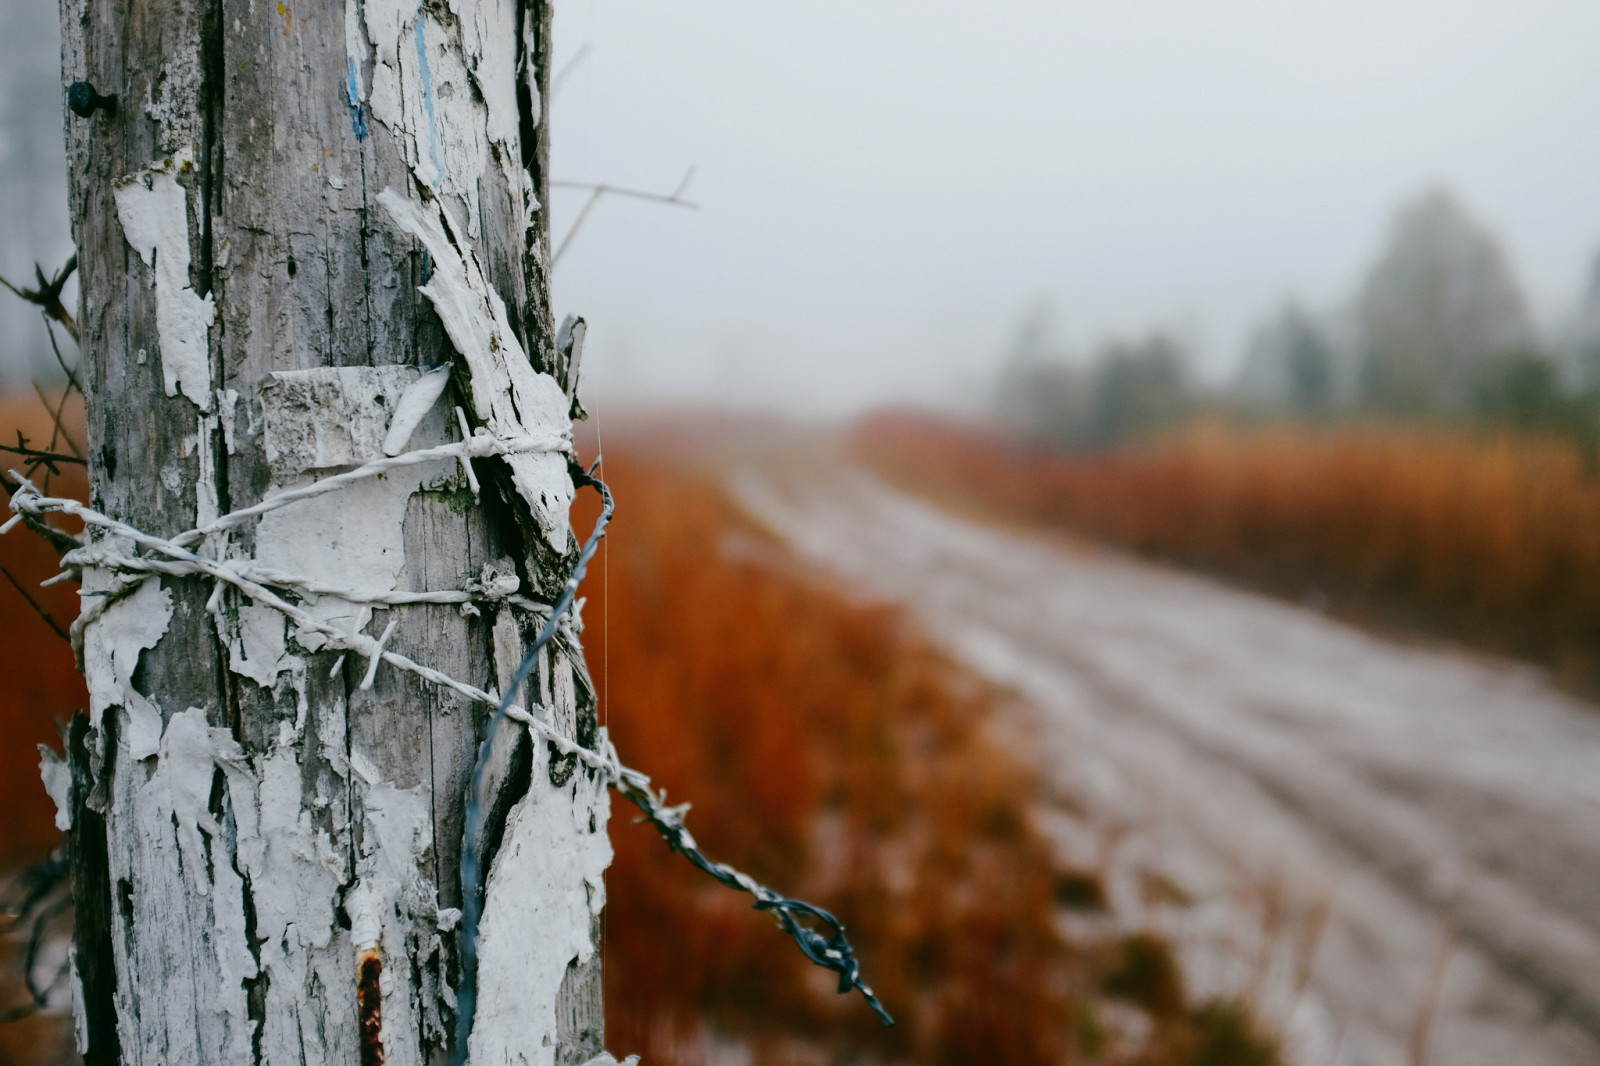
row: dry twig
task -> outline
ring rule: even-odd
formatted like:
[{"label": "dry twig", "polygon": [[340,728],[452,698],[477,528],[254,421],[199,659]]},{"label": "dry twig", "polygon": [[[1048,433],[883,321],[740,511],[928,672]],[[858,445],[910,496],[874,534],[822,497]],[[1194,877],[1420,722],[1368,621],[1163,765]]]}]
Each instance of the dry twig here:
[{"label": "dry twig", "polygon": [[76,344],[80,338],[78,324],[62,303],[60,298],[62,290],[79,263],[75,252],[63,267],[52,277],[47,279],[39,265],[35,265],[37,288],[29,289],[21,288],[0,277],[0,283],[19,297],[40,307],[48,320],[52,319],[64,326]]}]

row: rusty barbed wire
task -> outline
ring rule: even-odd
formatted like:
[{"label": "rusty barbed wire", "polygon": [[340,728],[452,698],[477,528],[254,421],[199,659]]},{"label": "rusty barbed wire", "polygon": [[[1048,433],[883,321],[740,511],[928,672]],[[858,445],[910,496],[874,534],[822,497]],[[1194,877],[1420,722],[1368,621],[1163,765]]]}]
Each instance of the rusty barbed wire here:
[{"label": "rusty barbed wire", "polygon": [[[860,966],[842,923],[830,912],[799,899],[787,898],[732,867],[712,860],[700,850],[682,819],[690,805],[666,806],[664,793],[656,793],[646,785],[639,787],[623,777],[613,786],[645,813],[641,821],[648,821],[675,851],[726,887],[748,892],[756,897],[755,909],[774,912],[780,928],[789,935],[812,963],[839,974],[838,994],[844,994],[857,989],[887,1027],[895,1022],[861,977]],[[804,919],[813,919],[827,926],[827,936],[805,924]]]},{"label": "rusty barbed wire", "polygon": [[[461,864],[463,902],[460,939],[461,981],[457,994],[457,1038],[452,1064],[464,1066],[476,1007],[477,941],[484,900],[481,864],[478,857],[484,829],[485,781],[493,738],[549,643],[572,610],[577,591],[614,515],[615,500],[608,486],[594,474],[600,460],[587,470],[569,458],[569,473],[576,486],[592,488],[602,496],[602,509],[551,612],[504,692],[481,741],[468,796]],[[668,806],[664,791],[654,790],[647,775],[621,765],[608,739],[599,755],[610,772],[610,785],[638,807],[671,849],[726,887],[751,893],[756,899],[755,909],[774,912],[779,926],[811,962],[839,974],[838,994],[858,990],[887,1027],[894,1021],[861,976],[861,970],[842,923],[828,911],[801,900],[785,897],[731,866],[713,861],[701,851],[683,820],[689,805]],[[808,924],[816,920],[827,929],[826,935]]]},{"label": "rusty barbed wire", "polygon": [[[59,512],[74,515],[161,557],[137,556],[63,535],[77,547],[63,561],[75,566],[95,566],[118,571],[139,582],[159,573],[175,577],[204,576],[216,582],[215,601],[224,584],[326,636],[331,644],[369,657],[368,679],[381,660],[495,707],[480,745],[467,802],[461,868],[463,905],[459,946],[462,979],[457,992],[457,1041],[451,1062],[464,1064],[477,1002],[477,944],[485,895],[481,863],[488,754],[503,719],[511,718],[599,774],[639,808],[672,849],[727,887],[752,893],[756,909],[773,911],[778,923],[810,961],[839,975],[839,993],[858,991],[887,1026],[894,1022],[864,980],[842,923],[827,910],[773,891],[733,867],[711,860],[699,848],[682,820],[687,806],[671,807],[643,773],[623,765],[602,729],[598,751],[581,745],[528,713],[514,702],[550,641],[568,625],[577,591],[615,510],[610,489],[589,470],[568,458],[568,471],[576,487],[596,489],[602,496],[602,511],[562,589],[504,693],[497,697],[384,648],[382,640],[339,631],[313,618],[281,596],[305,583],[293,575],[258,572],[239,562],[225,563],[197,555],[190,549],[210,531],[226,529],[252,515],[299,498],[331,491],[399,464],[447,453],[465,463],[478,451],[498,453],[533,447],[552,451],[550,444],[476,439],[379,460],[275,496],[171,540],[151,535],[68,499],[46,497],[13,470],[21,483],[12,497],[13,518],[0,527],[0,534],[26,519],[41,524],[44,514]],[[74,623],[73,636],[92,613]]]},{"label": "rusty barbed wire", "polygon": [[[753,895],[756,910],[770,911],[808,960],[839,975],[838,994],[858,991],[886,1026],[895,1022],[861,976],[861,968],[841,921],[828,910],[778,893],[731,866],[714,861],[701,850],[683,820],[690,805],[670,806],[645,774],[622,765],[603,729],[600,752],[586,749],[562,737],[561,752],[576,756],[643,812],[640,821],[649,822],[673,851],[726,887]],[[480,853],[484,826],[484,789],[489,751],[502,721],[510,716],[542,735],[549,730],[514,710],[515,700],[551,640],[568,624],[578,588],[614,514],[615,502],[609,487],[595,475],[599,461],[586,470],[569,456],[567,469],[576,487],[595,489],[602,497],[602,509],[565,584],[487,724],[468,793],[461,864],[463,907],[459,944],[461,980],[457,995],[457,1037],[451,1063],[464,1065],[476,1007],[477,942],[485,898]],[[0,284],[43,309],[53,352],[68,381],[60,403],[51,411],[55,432],[47,449],[32,449],[19,433],[16,447],[0,447],[25,459],[29,476],[42,464],[49,475],[57,473],[55,462],[85,463],[60,418],[67,394],[83,389],[75,370],[63,359],[51,325],[59,322],[76,342],[78,325],[60,304],[59,293],[77,265],[76,256],[48,281],[37,267],[38,290],[19,289],[0,278]],[[65,968],[48,984],[39,987],[33,975],[47,924],[71,903],[70,895],[39,907],[67,878],[66,859],[55,856],[23,874],[22,883],[29,887],[11,925],[33,920],[24,977],[33,1004],[1,1015],[0,1022],[15,1020],[37,1011],[64,976]],[[270,593],[237,575],[217,572],[186,551],[187,535],[172,543],[124,529],[169,558],[165,566],[154,566],[149,560],[101,558],[95,562],[142,573],[169,572],[174,576],[206,573],[227,580],[255,599]],[[21,520],[62,548],[82,552],[85,543],[44,523],[45,510],[83,511],[71,501],[46,499],[23,477],[20,486],[5,480],[16,514],[7,527]],[[444,684],[451,680],[382,650],[380,640],[372,655],[374,668],[380,658]],[[693,173],[693,168],[671,197],[649,197],[693,207],[680,197]],[[328,486],[369,473],[365,468],[318,482]],[[605,192],[635,193],[599,185],[584,212]],[[297,584],[281,574],[282,582],[263,578],[267,586]],[[59,635],[62,629],[35,604],[35,608]],[[53,451],[62,438],[74,455]],[[243,520],[252,508],[217,521]],[[30,497],[23,507],[18,495]]]}]

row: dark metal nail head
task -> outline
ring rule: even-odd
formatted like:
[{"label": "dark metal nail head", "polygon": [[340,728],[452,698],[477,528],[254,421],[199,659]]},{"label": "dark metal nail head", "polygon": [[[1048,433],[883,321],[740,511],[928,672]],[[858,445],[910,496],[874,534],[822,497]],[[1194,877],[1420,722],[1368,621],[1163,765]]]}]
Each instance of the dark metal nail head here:
[{"label": "dark metal nail head", "polygon": [[102,95],[87,81],[79,81],[72,84],[67,91],[67,100],[69,108],[73,113],[82,118],[90,118],[96,110],[104,110],[110,113],[115,111],[117,106],[117,97],[113,95]]}]

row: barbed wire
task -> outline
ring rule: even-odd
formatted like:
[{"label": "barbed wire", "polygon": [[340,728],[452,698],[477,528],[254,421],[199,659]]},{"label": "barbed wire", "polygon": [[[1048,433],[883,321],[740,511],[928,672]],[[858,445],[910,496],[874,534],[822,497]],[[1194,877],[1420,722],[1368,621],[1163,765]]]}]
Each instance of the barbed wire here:
[{"label": "barbed wire", "polygon": [[[9,504],[14,516],[0,527],[0,535],[24,522],[74,546],[61,559],[67,570],[50,581],[62,580],[89,566],[116,573],[120,584],[97,598],[72,625],[70,636],[81,660],[84,629],[151,576],[202,577],[214,581],[207,609],[218,614],[224,586],[280,613],[303,630],[320,634],[332,648],[354,652],[370,660],[360,687],[370,688],[380,661],[495,709],[479,747],[467,801],[461,867],[463,911],[459,944],[461,979],[457,995],[457,1038],[452,1063],[464,1064],[476,1009],[477,945],[485,893],[479,854],[483,839],[487,761],[496,732],[506,718],[519,722],[564,755],[573,756],[640,809],[671,849],[725,886],[754,895],[756,909],[769,911],[810,961],[839,975],[839,994],[858,991],[887,1026],[894,1021],[861,976],[861,968],[841,922],[828,911],[763,886],[748,875],[704,855],[683,821],[689,805],[671,806],[646,775],[622,764],[605,728],[597,728],[597,749],[589,749],[547,724],[555,717],[543,707],[539,716],[515,701],[551,640],[559,634],[572,647],[577,643],[570,621],[577,590],[614,514],[615,500],[606,484],[571,458],[569,437],[502,440],[482,431],[463,440],[368,462],[351,470],[278,493],[169,539],[152,535],[70,499],[47,496],[18,471],[9,472],[17,482]],[[600,492],[603,508],[555,602],[548,607],[512,593],[505,584],[488,579],[468,589],[419,594],[337,588],[241,559],[213,559],[193,550],[209,538],[275,509],[333,491],[397,467],[454,458],[467,468],[474,457],[535,452],[563,452],[574,485]],[[506,602],[547,616],[503,693],[495,695],[385,648],[396,624],[392,621],[377,640],[359,631],[341,631],[285,597],[329,595],[365,604]],[[53,529],[43,518],[51,513],[67,514],[85,522],[83,539]],[[91,528],[111,535],[95,541]],[[133,544],[125,551],[112,537]]]},{"label": "barbed wire", "polygon": [[[476,1007],[477,941],[483,903],[482,869],[478,858],[484,825],[485,789],[490,753],[496,731],[538,663],[543,650],[573,607],[577,590],[614,514],[615,500],[608,486],[593,474],[598,462],[587,471],[569,458],[569,473],[576,486],[592,488],[601,494],[602,509],[543,627],[525,654],[487,726],[478,753],[468,798],[461,870],[464,903],[461,924],[461,982],[458,990],[457,1041],[452,1063],[464,1065]],[[639,808],[671,849],[726,886],[754,894],[757,909],[774,911],[779,924],[811,962],[840,974],[839,994],[857,989],[887,1026],[894,1021],[862,979],[859,965],[842,923],[827,911],[800,900],[785,897],[730,866],[712,861],[700,849],[682,821],[689,805],[667,806],[665,792],[654,790],[647,776],[620,763],[602,728],[601,743],[610,774],[609,784]],[[805,917],[824,922],[830,931],[827,937],[805,924]]]}]

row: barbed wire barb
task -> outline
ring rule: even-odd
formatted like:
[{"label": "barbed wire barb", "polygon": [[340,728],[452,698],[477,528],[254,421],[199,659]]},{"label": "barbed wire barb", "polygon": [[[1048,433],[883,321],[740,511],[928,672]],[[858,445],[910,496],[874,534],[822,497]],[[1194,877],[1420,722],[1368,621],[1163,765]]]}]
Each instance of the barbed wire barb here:
[{"label": "barbed wire barb", "polygon": [[[117,574],[121,584],[87,605],[68,633],[80,658],[84,632],[107,608],[153,575],[210,578],[215,585],[207,609],[218,610],[224,586],[324,637],[328,647],[367,658],[366,685],[383,662],[495,709],[480,744],[468,795],[460,870],[463,902],[459,947],[462,979],[457,994],[457,1038],[452,1063],[464,1064],[476,1008],[477,943],[484,899],[481,861],[488,753],[504,719],[516,720],[563,755],[572,755],[637,806],[671,848],[726,887],[753,894],[756,909],[771,911],[810,962],[839,974],[839,993],[858,991],[887,1026],[894,1022],[865,982],[842,923],[826,910],[769,889],[733,867],[713,861],[701,851],[683,821],[687,805],[669,807],[645,774],[623,765],[604,727],[597,728],[597,748],[587,748],[548,724],[555,719],[544,707],[518,705],[517,697],[552,639],[577,647],[570,618],[577,592],[615,510],[614,496],[604,482],[571,458],[571,437],[501,439],[481,431],[460,441],[385,457],[271,496],[169,539],[149,534],[74,500],[47,496],[23,475],[12,469],[11,519],[0,526],[1,535],[23,522],[61,537],[73,546],[61,560],[69,573],[91,567]],[[401,466],[453,458],[465,464],[475,457],[508,456],[531,452],[565,453],[573,485],[598,491],[603,508],[555,602],[546,608],[487,581],[464,590],[419,594],[433,602],[511,601],[511,605],[549,613],[503,694],[494,695],[386,648],[393,625],[376,639],[359,631],[343,631],[291,601],[299,595],[332,593],[356,602],[408,602],[419,595],[329,588],[302,577],[259,566],[249,559],[217,559],[196,553],[202,541],[279,507],[330,492]],[[76,517],[86,525],[82,539],[51,529],[42,519],[53,512]]]}]

